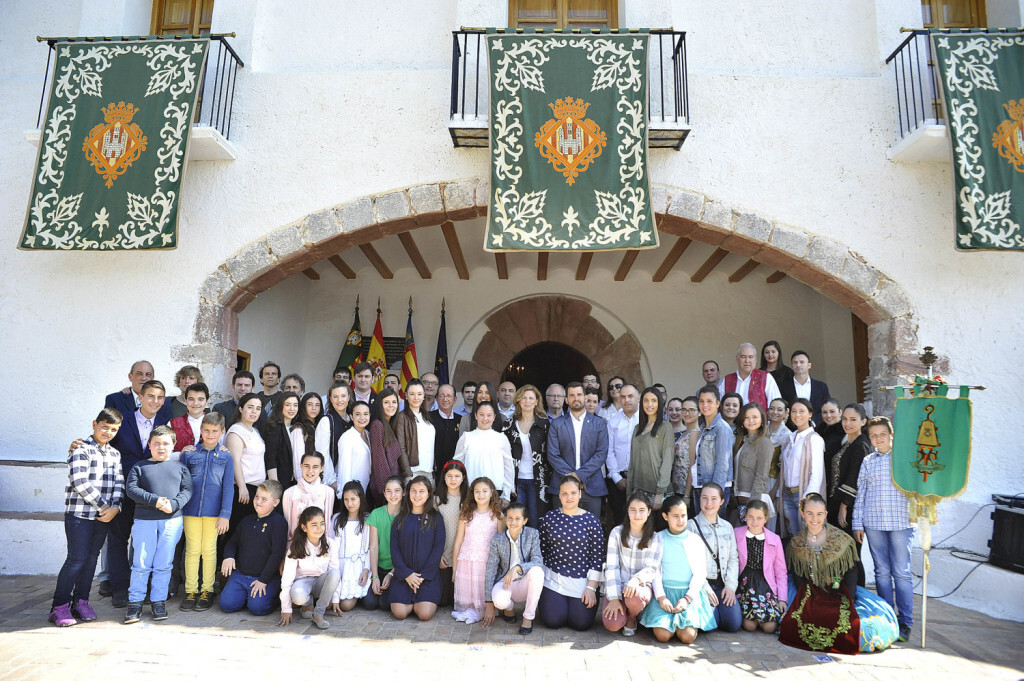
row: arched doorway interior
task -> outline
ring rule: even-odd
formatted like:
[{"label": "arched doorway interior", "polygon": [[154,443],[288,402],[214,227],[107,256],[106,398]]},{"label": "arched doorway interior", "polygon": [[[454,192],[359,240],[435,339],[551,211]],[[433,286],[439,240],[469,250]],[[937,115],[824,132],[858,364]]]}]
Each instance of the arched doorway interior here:
[{"label": "arched doorway interior", "polygon": [[547,385],[557,383],[564,386],[570,382],[579,381],[584,375],[597,373],[594,365],[589,358],[577,349],[561,343],[548,341],[533,345],[519,352],[509,363],[502,375],[501,381],[510,381],[519,386],[531,384],[544,391]]}]

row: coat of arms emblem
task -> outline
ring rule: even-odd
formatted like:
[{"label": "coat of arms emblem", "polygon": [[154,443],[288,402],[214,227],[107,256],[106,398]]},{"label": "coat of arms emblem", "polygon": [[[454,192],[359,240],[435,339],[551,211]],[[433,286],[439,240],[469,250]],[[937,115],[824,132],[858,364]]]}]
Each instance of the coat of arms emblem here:
[{"label": "coat of arms emblem", "polygon": [[1012,120],[1005,120],[1001,122],[993,136],[993,146],[998,150],[1000,155],[1012,163],[1018,172],[1024,172],[1024,99],[1011,100],[1003,105]]},{"label": "coat of arms emblem", "polygon": [[574,184],[577,176],[586,170],[601,153],[603,148],[607,143],[606,135],[593,120],[585,118],[587,109],[591,105],[581,99],[567,97],[549,105],[553,111],[555,117],[543,124],[535,137],[535,146],[539,148],[541,155],[551,163],[555,170],[562,173],[570,186]]},{"label": "coat of arms emblem", "polygon": [[94,126],[85,139],[83,146],[83,150],[95,169],[106,181],[106,187],[111,188],[115,179],[123,174],[141,154],[146,149],[147,139],[138,125],[130,122],[139,110],[131,103],[120,102],[116,105],[112,103],[101,109],[106,123]]}]

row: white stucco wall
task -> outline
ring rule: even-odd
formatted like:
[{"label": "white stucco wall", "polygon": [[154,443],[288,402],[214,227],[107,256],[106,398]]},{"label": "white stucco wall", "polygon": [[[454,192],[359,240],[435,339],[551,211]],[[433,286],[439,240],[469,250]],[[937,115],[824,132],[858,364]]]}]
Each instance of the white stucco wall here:
[{"label": "white stucco wall", "polygon": [[[125,385],[129,363],[145,356],[167,380],[178,367],[171,359],[174,346],[190,344],[200,282],[235,252],[283,225],[351,198],[413,185],[486,175],[487,158],[484,150],[453,149],[446,127],[452,28],[500,23],[506,0],[379,2],[356,9],[329,0],[217,0],[213,30],[239,32],[233,43],[248,64],[238,76],[231,137],[240,155],[235,162],[193,164],[185,177],[178,250],[148,253],[33,253],[16,251],[36,152],[21,135],[34,125],[46,48],[35,43],[35,35],[144,33],[149,29],[143,0],[116,2],[42,0],[7,4],[0,27],[0,165],[0,353],[7,361],[0,403],[0,458],[60,460],[70,437],[82,434],[106,393]],[[951,358],[950,380],[989,385],[975,400],[974,465],[965,503],[984,503],[990,493],[1024,490],[1021,441],[1006,424],[1006,409],[1016,395],[1019,340],[1024,330],[1020,253],[958,253],[953,249],[952,176],[948,164],[896,164],[886,159],[886,149],[896,139],[894,86],[882,60],[901,38],[897,28],[920,23],[918,0],[722,2],[621,2],[620,16],[637,25],[672,26],[687,31],[693,131],[681,152],[652,152],[653,181],[700,191],[729,206],[742,207],[847,244],[903,287],[912,302],[921,340]],[[839,311],[805,297],[812,314],[806,328],[829,365],[849,348],[827,342],[833,328],[837,339],[848,338],[848,322]],[[306,311],[303,371],[312,382],[316,364],[331,355],[318,338],[347,330],[353,295],[344,295],[336,322],[318,322]],[[14,385],[38,395],[72,394],[42,422],[26,424],[24,399]],[[416,337],[432,351],[435,310],[419,309]],[[641,336],[653,366],[669,365],[660,337]],[[524,282],[523,290],[579,291],[559,273],[543,286]],[[436,280],[450,300],[466,296],[458,281],[441,271]],[[730,297],[730,304],[757,314],[779,308]],[[609,305],[628,319],[627,293],[615,292]],[[406,293],[383,293],[391,311],[404,310]],[[710,337],[699,337],[685,364],[715,345]],[[269,292],[256,305],[283,298],[298,281]],[[401,333],[401,313],[391,312],[387,334]],[[373,322],[364,298],[364,330]],[[761,327],[742,331],[763,340]],[[494,305],[462,301],[466,308]]]}]

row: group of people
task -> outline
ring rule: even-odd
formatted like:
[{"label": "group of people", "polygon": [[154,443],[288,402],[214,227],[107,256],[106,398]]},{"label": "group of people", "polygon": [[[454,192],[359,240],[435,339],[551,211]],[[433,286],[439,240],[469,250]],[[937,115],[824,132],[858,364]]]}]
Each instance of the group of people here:
[{"label": "group of people", "polygon": [[[93,425],[93,435],[71,445],[65,522],[69,556],[58,578],[50,619],[61,627],[96,618],[87,600],[104,540],[106,580],[115,607],[128,607],[125,623],[138,622],[147,596],[155,619],[164,619],[177,574],[184,573],[183,610],[206,610],[217,599],[222,610],[269,614],[280,601],[280,625],[291,623],[294,605],[319,628],[329,628],[328,610],[338,615],[357,606],[389,609],[396,618],[430,619],[444,605],[462,622],[516,621],[515,605],[523,604],[520,634],[529,634],[537,617],[549,628],[589,629],[599,616],[605,627],[631,637],[642,626],[661,641],[691,642],[708,629],[778,632],[781,642],[813,650],[850,653],[887,647],[896,637],[906,640],[913,622],[909,559],[912,534],[906,499],[890,482],[891,423],[884,416],[869,420],[862,405],[853,402],[840,409],[824,383],[810,378],[811,358],[799,350],[785,366],[778,342],[763,346],[758,369],[754,345],[739,346],[736,372],[721,377],[715,361],[702,365],[703,383],[693,396],[670,398],[660,383],[642,390],[618,376],[608,380],[605,400],[596,374],[540,391],[536,386],[466,382],[458,409],[455,389],[432,374],[374,393],[370,364],[337,370],[326,395],[306,391],[303,379],[268,361],[259,372],[261,392],[248,370],[233,375],[233,398],[207,409],[209,391],[196,367],[185,367],[175,376],[181,395],[170,399],[147,361],[132,365],[129,388],[110,395]],[[867,535],[879,598],[865,590],[859,550]]]}]

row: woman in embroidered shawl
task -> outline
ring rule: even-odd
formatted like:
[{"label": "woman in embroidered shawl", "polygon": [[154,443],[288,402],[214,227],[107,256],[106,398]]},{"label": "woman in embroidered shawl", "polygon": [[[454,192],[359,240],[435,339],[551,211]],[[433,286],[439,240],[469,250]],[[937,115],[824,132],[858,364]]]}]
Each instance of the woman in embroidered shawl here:
[{"label": "woman in embroidered shawl", "polygon": [[857,572],[856,565],[858,559],[854,542],[845,532],[826,523],[827,510],[824,498],[815,492],[801,500],[800,508],[805,527],[794,536],[786,550],[787,567],[797,588],[795,597],[780,624],[780,642],[793,647],[821,652],[856,654],[860,649],[860,623],[855,604]]}]

